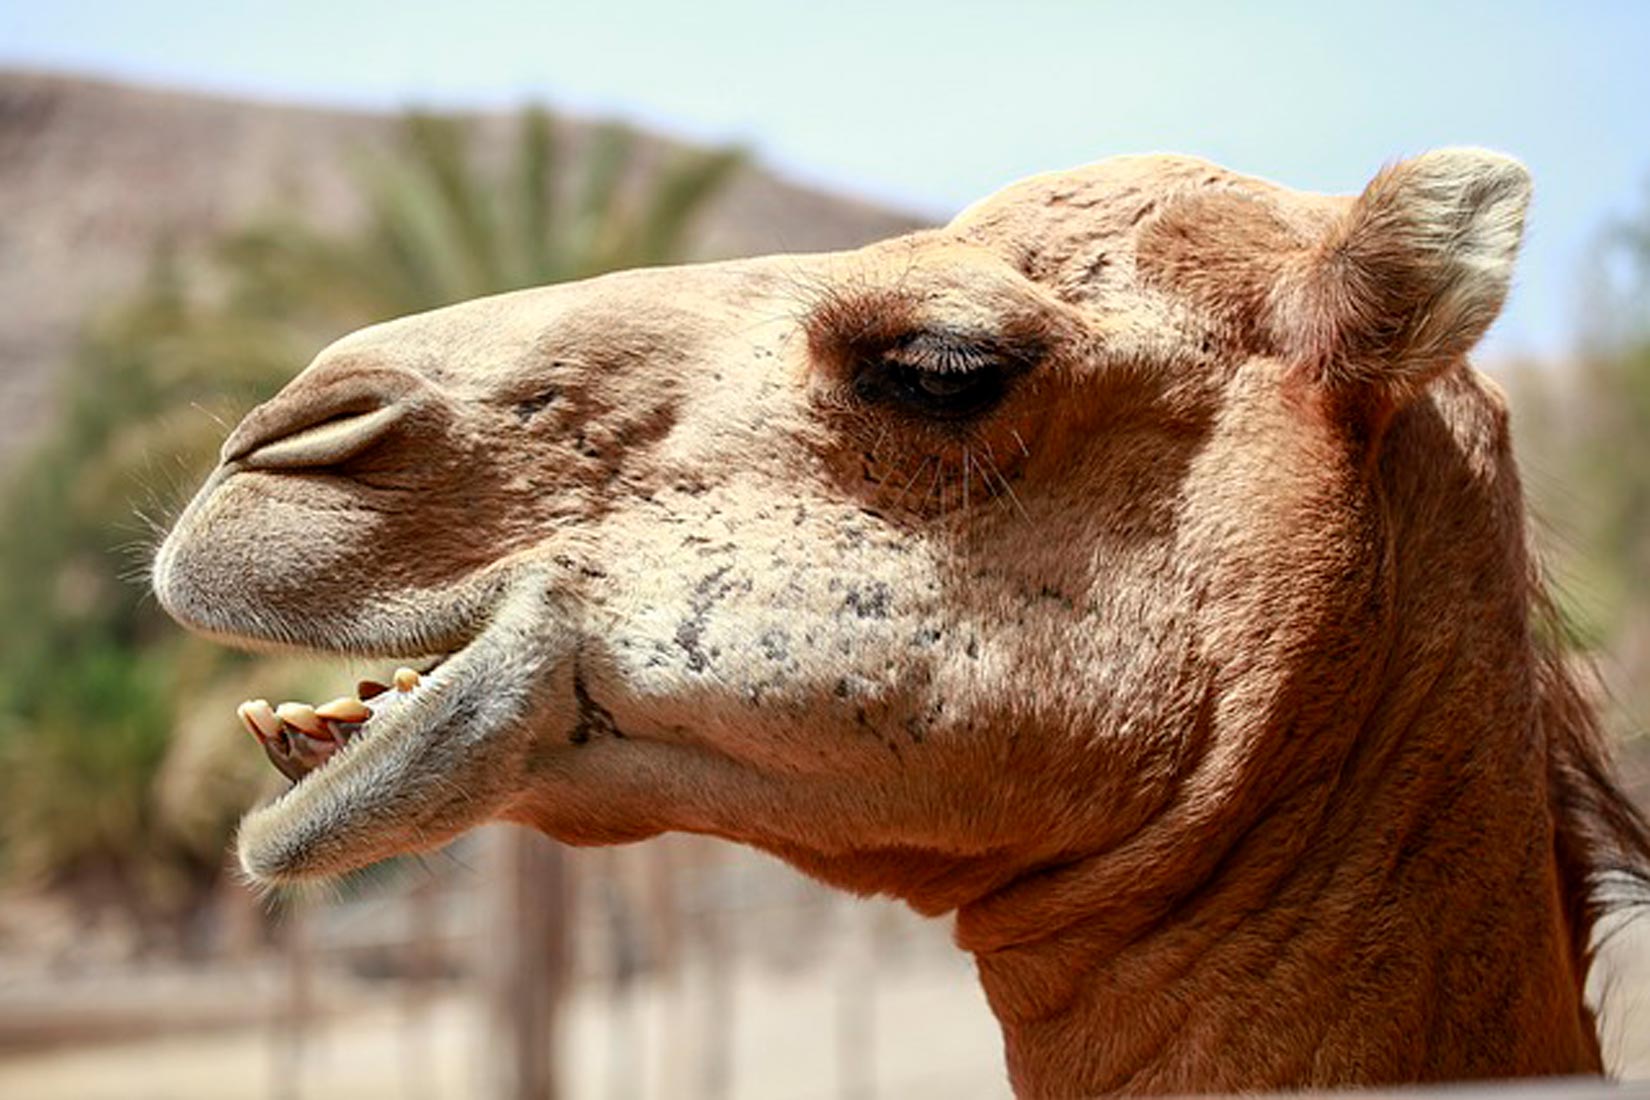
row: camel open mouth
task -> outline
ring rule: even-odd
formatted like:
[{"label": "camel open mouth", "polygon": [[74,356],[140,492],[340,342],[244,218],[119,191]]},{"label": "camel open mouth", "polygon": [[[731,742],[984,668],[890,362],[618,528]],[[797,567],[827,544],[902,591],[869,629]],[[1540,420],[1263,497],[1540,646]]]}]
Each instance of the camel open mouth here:
[{"label": "camel open mouth", "polygon": [[295,785],[359,742],[396,723],[392,715],[405,711],[424,683],[448,658],[445,654],[425,664],[422,670],[407,666],[396,669],[388,683],[367,679],[358,682],[355,696],[343,696],[319,705],[291,701],[272,706],[266,699],[247,700],[237,708],[237,716],[277,770]]},{"label": "camel open mouth", "polygon": [[456,647],[438,660],[397,670],[387,682],[363,681],[354,693],[318,706],[251,700],[238,707],[240,721],[292,786],[272,801],[249,812],[240,825],[237,845],[243,868],[258,882],[282,884],[337,875],[389,857],[431,848],[497,815],[517,790],[531,744],[540,726],[569,718],[555,702],[567,688],[560,670],[575,646],[567,620],[547,606],[543,577],[524,570],[513,585],[500,576],[466,594],[471,614],[449,616],[477,624],[474,630],[448,632]]}]

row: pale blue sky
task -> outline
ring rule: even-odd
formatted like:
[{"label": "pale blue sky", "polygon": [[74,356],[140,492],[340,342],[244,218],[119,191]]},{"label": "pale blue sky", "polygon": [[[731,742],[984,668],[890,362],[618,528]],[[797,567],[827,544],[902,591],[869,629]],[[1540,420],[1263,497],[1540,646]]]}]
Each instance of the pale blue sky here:
[{"label": "pale blue sky", "polygon": [[1524,158],[1537,178],[1537,199],[1519,284],[1486,356],[1561,352],[1577,331],[1584,260],[1606,221],[1643,209],[1650,185],[1650,3],[1310,3],[893,2],[539,2],[475,0],[440,5],[342,0],[257,5],[126,0],[0,0],[0,61],[276,98],[355,106],[507,106],[532,98],[585,113],[614,113],[689,136],[742,141],[786,174],[943,217],[1017,176],[1135,150],[1189,151],[1303,188],[1355,191],[1384,160],[1443,144],[1488,144]]}]

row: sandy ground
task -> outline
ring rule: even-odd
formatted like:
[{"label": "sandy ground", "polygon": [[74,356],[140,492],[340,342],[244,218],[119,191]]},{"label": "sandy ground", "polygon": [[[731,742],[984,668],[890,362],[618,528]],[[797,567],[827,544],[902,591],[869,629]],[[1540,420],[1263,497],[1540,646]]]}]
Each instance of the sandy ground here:
[{"label": "sandy ground", "polygon": [[[283,1097],[438,1098],[477,1094],[477,1053],[483,1046],[482,1021],[474,1001],[450,995],[415,1012],[388,1005],[308,1035],[295,1059],[290,1037],[268,1027],[34,1054],[0,1063],[0,1096],[85,1100],[228,1100]],[[845,1074],[836,1055],[844,993],[820,984],[816,976],[748,975],[738,982],[731,1005],[737,1025],[728,1064],[728,1100],[823,1100],[837,1097],[1006,1098],[999,1035],[967,975],[923,974],[880,983],[871,1005],[873,1041]],[[701,1041],[703,1023],[672,1010],[677,991],[643,988],[634,999],[634,1030],[619,1030],[610,1003],[592,998],[576,1001],[564,1045],[569,1096],[637,1099],[709,1095]]]},{"label": "sandy ground", "polygon": [[[745,966],[719,996],[705,972],[689,968],[674,985],[638,984],[627,1001],[615,1003],[609,990],[591,989],[575,994],[563,1043],[566,1095],[574,1100],[643,1100],[716,1097],[728,1100],[870,1100],[874,1097],[999,1100],[1007,1097],[999,1036],[965,958],[926,955],[901,965],[853,955],[851,949],[792,973]],[[204,1034],[15,1055],[0,1063],[0,1096],[53,1100],[236,1100],[350,1098],[423,1100],[478,1095],[486,1040],[480,1008],[472,998],[447,993],[418,1006],[379,997],[360,1010],[315,1024],[294,1048],[292,1035],[267,1026],[231,1028]],[[1611,1064],[1622,1077],[1650,1081],[1650,920],[1640,920],[1606,948],[1594,992],[1603,994],[1604,1037]],[[719,1044],[714,1019],[727,1023]]]},{"label": "sandy ground", "polygon": [[[601,990],[575,997],[563,1045],[567,1097],[638,1100],[721,1096],[727,1100],[816,1100],[881,1097],[996,1100],[1007,1097],[999,1034],[962,956],[953,965],[877,973],[872,983],[852,967],[837,976],[812,968],[796,973],[740,972],[716,1013],[731,1024],[724,1061],[726,1089],[714,1088],[717,1067],[703,976],[689,972],[676,987],[638,986],[627,1005],[617,1005]],[[448,994],[419,1008],[388,1003],[321,1025],[305,1036],[295,1057],[291,1036],[268,1026],[27,1054],[0,1061],[0,1096],[56,1100],[262,1100],[266,1098],[402,1098],[418,1100],[479,1095],[479,1053],[485,1049],[484,1021],[474,999]]]}]

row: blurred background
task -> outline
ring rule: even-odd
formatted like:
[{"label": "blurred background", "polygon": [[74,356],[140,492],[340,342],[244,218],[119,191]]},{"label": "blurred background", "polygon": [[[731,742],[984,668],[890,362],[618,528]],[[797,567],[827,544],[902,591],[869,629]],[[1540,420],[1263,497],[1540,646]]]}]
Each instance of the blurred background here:
[{"label": "blurred background", "polygon": [[[1330,13],[1305,4],[834,3],[391,5],[334,0],[273,6],[113,2],[0,5],[0,620],[0,1095],[22,1097],[977,1097],[1006,1096],[998,1034],[946,924],[830,893],[760,855],[681,836],[617,850],[573,853],[517,830],[485,829],[437,855],[375,869],[315,896],[258,897],[238,879],[225,851],[237,816],[282,782],[244,739],[232,711],[241,698],[328,698],[338,669],[229,652],[180,633],[145,594],[144,567],[155,540],[206,470],[227,427],[335,337],[362,324],[481,294],[673,260],[843,248],[942,220],[1016,177],[1125,152],[1181,150],[1306,189],[1355,192],[1384,161],[1442,144],[1488,144],[1523,158],[1538,186],[1518,287],[1476,360],[1511,392],[1528,491],[1578,660],[1597,661],[1625,776],[1641,803],[1650,791],[1650,217],[1650,5],[1397,2]],[[1623,1072],[1650,1077],[1650,949],[1643,934],[1614,940],[1601,979],[1611,1057]]]}]

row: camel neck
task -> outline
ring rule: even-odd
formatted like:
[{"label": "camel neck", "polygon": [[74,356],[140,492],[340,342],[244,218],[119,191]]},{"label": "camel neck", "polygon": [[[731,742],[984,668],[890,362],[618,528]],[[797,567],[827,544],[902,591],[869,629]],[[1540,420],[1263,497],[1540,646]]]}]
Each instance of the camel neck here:
[{"label": "camel neck", "polygon": [[1332,774],[1310,776],[1284,790],[1234,836],[1209,841],[1197,857],[1163,861],[1163,878],[1111,851],[1026,875],[959,913],[958,942],[975,953],[982,985],[1003,1029],[1011,1078],[1020,1097],[1243,1090],[1599,1072],[1598,1051],[1563,913],[1544,786],[1538,730],[1524,737],[1527,751],[1507,751],[1506,721],[1532,723],[1527,698],[1514,691],[1473,714],[1451,703],[1485,697],[1469,685],[1444,682],[1398,706],[1389,699],[1355,719],[1362,732]]}]

